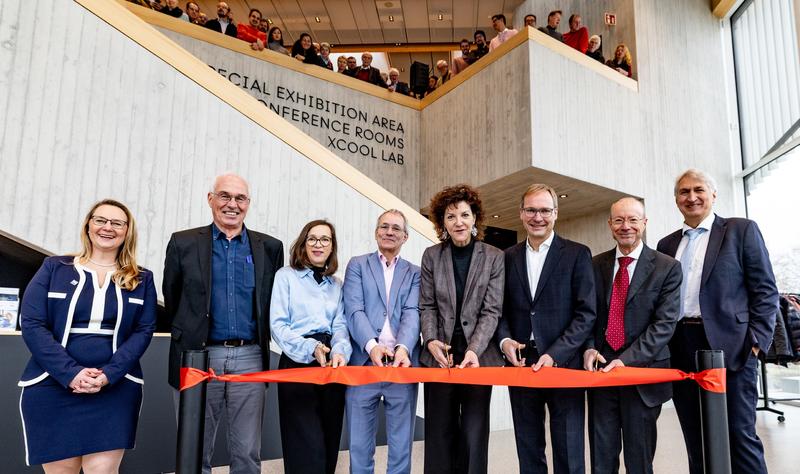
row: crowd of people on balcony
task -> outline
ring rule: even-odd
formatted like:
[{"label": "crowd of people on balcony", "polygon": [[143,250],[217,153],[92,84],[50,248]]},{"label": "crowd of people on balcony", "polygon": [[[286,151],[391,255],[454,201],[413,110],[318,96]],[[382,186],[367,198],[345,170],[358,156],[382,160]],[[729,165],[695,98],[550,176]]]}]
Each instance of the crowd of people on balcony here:
[{"label": "crowd of people on balcony", "polygon": [[[431,75],[426,89],[415,93],[407,83],[399,81],[399,72],[395,67],[384,73],[372,65],[372,53],[363,52],[360,66],[355,56],[339,56],[335,70],[330,57],[331,45],[325,42],[315,42],[310,34],[305,32],[290,46],[285,44],[282,30],[276,26],[270,27],[271,22],[255,7],[249,11],[247,22],[236,24],[230,7],[224,1],[217,4],[216,18],[210,19],[201,10],[198,4],[192,1],[187,2],[184,10],[179,7],[178,0],[129,0],[137,3],[152,8],[170,16],[190,22],[249,43],[254,51],[262,51],[266,49],[290,56],[306,64],[316,65],[398,93],[418,98],[425,97],[517,34],[519,30],[508,28],[506,17],[502,14],[492,15],[492,27],[496,34],[488,43],[486,32],[479,30],[475,31],[472,42],[465,38],[458,43],[461,54],[450,62],[443,60],[437,61]],[[632,77],[632,58],[626,43],[619,43],[614,50],[613,56],[607,60],[603,55],[601,35],[590,35],[588,28],[583,25],[581,15],[573,14],[568,18],[569,31],[559,32],[562,10],[555,10],[548,13],[546,24],[537,30],[612,68],[626,77]],[[537,16],[528,13],[524,18],[524,27],[537,28]],[[393,71],[397,72],[392,80]]]}]

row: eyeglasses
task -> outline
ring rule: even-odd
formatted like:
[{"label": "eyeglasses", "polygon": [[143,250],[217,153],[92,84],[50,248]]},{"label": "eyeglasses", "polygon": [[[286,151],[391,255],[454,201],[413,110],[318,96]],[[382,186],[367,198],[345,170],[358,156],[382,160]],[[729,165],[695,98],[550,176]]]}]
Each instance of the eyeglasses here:
[{"label": "eyeglasses", "polygon": [[555,210],[554,208],[535,208],[530,207],[522,209],[526,217],[534,217],[537,213],[543,218],[548,218],[552,216]]},{"label": "eyeglasses", "polygon": [[212,192],[211,194],[215,196],[219,201],[223,203],[227,203],[231,201],[232,198],[236,203],[241,204],[249,203],[250,199],[247,195],[240,194],[233,196],[229,194],[224,192],[218,193]]},{"label": "eyeglasses", "polygon": [[391,230],[396,233],[405,233],[405,230],[401,227],[397,225],[383,224],[382,224],[377,228],[385,233],[391,229]]},{"label": "eyeglasses", "polygon": [[619,217],[611,220],[611,224],[616,227],[620,227],[626,222],[631,226],[636,226],[643,222],[644,220],[636,217],[624,218]]},{"label": "eyeglasses", "polygon": [[316,246],[318,242],[322,247],[327,247],[331,245],[332,241],[331,237],[324,236],[320,238],[309,236],[306,240],[307,245],[312,246]]},{"label": "eyeglasses", "polygon": [[126,221],[115,219],[110,219],[100,216],[93,216],[89,219],[95,226],[99,227],[103,227],[106,223],[110,223],[112,228],[118,230],[123,229],[127,225]]}]

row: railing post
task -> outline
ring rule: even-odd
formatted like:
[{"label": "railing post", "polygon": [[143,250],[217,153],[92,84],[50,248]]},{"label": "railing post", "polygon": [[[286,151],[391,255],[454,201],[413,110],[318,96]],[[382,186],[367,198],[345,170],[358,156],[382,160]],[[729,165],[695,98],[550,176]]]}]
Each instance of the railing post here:
[{"label": "railing post", "polygon": [[[701,418],[704,470],[706,474],[730,474],[732,471],[731,467],[726,394],[700,389]],[[696,352],[696,360],[699,371],[718,368],[724,368],[724,355],[722,350],[709,350]]]},{"label": "railing post", "polygon": [[[199,474],[202,470],[202,460],[207,380],[193,387],[180,392],[177,443],[176,474]],[[182,367],[196,368],[204,371],[208,371],[208,353],[204,350],[190,350],[182,352]]]}]

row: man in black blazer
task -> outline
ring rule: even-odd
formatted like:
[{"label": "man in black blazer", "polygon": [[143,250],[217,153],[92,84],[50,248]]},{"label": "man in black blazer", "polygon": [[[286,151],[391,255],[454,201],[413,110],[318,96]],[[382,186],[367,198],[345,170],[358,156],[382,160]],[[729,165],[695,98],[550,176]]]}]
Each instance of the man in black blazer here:
[{"label": "man in black blazer", "polygon": [[[663,238],[658,245],[658,250],[679,260],[683,268],[681,319],[670,344],[673,366],[684,371],[696,371],[695,351],[712,349],[724,351],[727,387],[726,393],[732,469],[734,473],[767,473],[763,446],[755,431],[757,391],[757,353],[769,350],[779,306],[779,296],[765,243],[755,222],[741,218],[722,218],[713,213],[716,185],[713,179],[702,171],[689,169],[676,180],[674,191],[677,206],[684,218],[683,228]],[[699,406],[699,390],[695,383],[688,381],[673,384],[674,400],[687,447],[691,474],[703,473],[703,461]]]},{"label": "man in black blazer", "polygon": [[[595,318],[595,290],[590,251],[587,247],[560,237],[552,231],[559,211],[555,189],[543,184],[534,184],[527,189],[521,200],[520,217],[527,233],[526,241],[507,249],[505,253],[505,291],[502,314],[496,335],[508,365],[519,366],[532,365],[534,371],[553,366],[578,369],[582,364],[582,349],[594,326]],[[553,445],[553,464],[555,473],[584,473],[584,422],[585,414],[584,389],[537,389],[509,387],[509,392],[521,473],[547,473],[544,424],[546,404],[550,415],[550,432]]]},{"label": "man in black blazer", "polygon": [[218,18],[216,19],[208,20],[203,26],[207,28],[232,37],[237,37],[237,27],[229,18],[230,9],[225,2],[219,2],[217,8]]},{"label": "man in black blazer", "polygon": [[[164,303],[171,327],[168,380],[173,387],[180,388],[180,359],[183,351],[207,349],[209,353],[209,366],[217,373],[247,373],[269,369],[269,308],[275,272],[283,266],[283,244],[275,238],[244,228],[244,219],[250,204],[249,190],[246,181],[237,175],[227,174],[217,177],[207,199],[214,220],[211,225],[174,233],[167,246],[163,284]],[[261,426],[265,397],[265,385],[245,383],[211,383],[207,391],[203,463],[203,473],[210,473],[216,431],[223,412],[227,413],[231,473],[260,473]]]},{"label": "man in black blazer", "polygon": [[[594,275],[597,293],[597,318],[593,336],[588,340],[584,358],[584,369],[594,371],[596,362],[606,364],[602,372],[625,366],[666,368],[670,366],[668,345],[679,317],[682,274],[679,261],[646,247],[642,240],[647,221],[643,204],[634,198],[625,197],[612,204],[608,222],[616,248],[593,257]],[[619,472],[619,455],[624,444],[625,471],[632,473],[652,473],[657,436],[656,424],[663,403],[672,397],[671,383],[589,389],[589,436],[593,474]]]}]

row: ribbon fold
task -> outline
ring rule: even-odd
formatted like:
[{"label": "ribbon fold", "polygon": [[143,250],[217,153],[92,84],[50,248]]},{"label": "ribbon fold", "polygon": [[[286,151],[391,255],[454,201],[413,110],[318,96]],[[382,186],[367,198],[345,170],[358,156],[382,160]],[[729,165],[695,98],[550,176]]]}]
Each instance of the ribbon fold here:
[{"label": "ribbon fold", "polygon": [[363,366],[347,366],[338,368],[322,367],[275,370],[243,374],[215,374],[212,368],[208,372],[192,368],[180,368],[181,391],[195,386],[205,381],[236,382],[308,383],[320,385],[334,383],[353,386],[383,382],[398,383],[422,383],[426,382],[542,388],[585,388],[636,385],[693,380],[703,389],[715,393],[726,393],[725,368],[711,369],[695,373],[689,373],[674,369],[619,367],[607,373],[570,369],[545,367],[538,372],[533,372],[530,367],[487,367],[451,370],[439,368],[406,368]]}]

